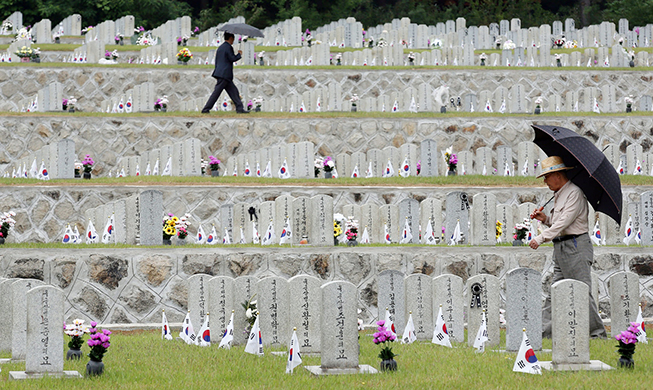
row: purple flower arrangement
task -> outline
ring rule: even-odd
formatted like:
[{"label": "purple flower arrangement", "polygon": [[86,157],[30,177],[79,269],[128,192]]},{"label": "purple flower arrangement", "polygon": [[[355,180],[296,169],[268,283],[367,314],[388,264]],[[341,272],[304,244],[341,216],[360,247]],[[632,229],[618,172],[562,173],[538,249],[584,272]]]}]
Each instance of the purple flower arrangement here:
[{"label": "purple flower arrangement", "polygon": [[84,168],[84,172],[89,173],[92,171],[94,163],[96,163],[94,161],[89,154],[87,154],[82,162],[82,164]]},{"label": "purple flower arrangement", "polygon": [[105,353],[106,353],[111,344],[110,343],[110,336],[112,332],[106,329],[102,330],[98,329],[95,321],[90,322],[91,328],[89,329],[90,337],[87,341],[88,346],[92,349],[89,354],[90,359],[93,361],[101,362]]},{"label": "purple flower arrangement", "polygon": [[622,356],[619,360],[619,367],[634,368],[634,362],[631,358],[635,352],[636,345],[638,341],[637,335],[639,332],[639,324],[635,322],[631,322],[629,328],[614,337],[619,342],[618,349],[618,353]]},{"label": "purple flower arrangement", "polygon": [[213,156],[209,156],[209,164],[210,168],[212,171],[217,170],[219,170],[219,165],[221,162],[220,160]]},{"label": "purple flower arrangement", "polygon": [[381,360],[392,360],[396,355],[392,352],[392,348],[388,345],[385,344],[396,341],[396,335],[390,330],[385,327],[385,322],[386,321],[382,320],[377,322],[378,327],[377,332],[373,334],[374,339],[374,343],[382,346],[382,347],[378,356]]},{"label": "purple flower arrangement", "polygon": [[325,173],[326,172],[330,172],[335,168],[335,164],[331,157],[330,156],[326,156],[323,161],[323,165]]}]

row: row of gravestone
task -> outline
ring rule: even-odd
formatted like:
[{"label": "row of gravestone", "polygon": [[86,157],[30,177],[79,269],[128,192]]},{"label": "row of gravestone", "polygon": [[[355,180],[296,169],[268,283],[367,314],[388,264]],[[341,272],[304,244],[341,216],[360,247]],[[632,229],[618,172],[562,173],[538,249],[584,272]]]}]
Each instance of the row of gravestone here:
[{"label": "row of gravestone", "polygon": [[18,106],[21,107],[21,112],[45,112],[62,111],[63,93],[63,85],[58,82],[53,82],[42,88],[41,88],[33,98],[30,98],[17,102]]},{"label": "row of gravestone", "polygon": [[3,175],[5,177],[30,178],[38,178],[46,180],[51,179],[70,179],[74,178],[74,173],[76,157],[75,150],[75,143],[70,139],[64,139],[47,145],[25,157],[13,162],[13,164],[8,165]]},{"label": "row of gravestone", "polygon": [[146,175],[179,176],[201,176],[201,147],[199,139],[195,138],[188,138],[182,141],[145,152],[138,156],[123,157],[118,161],[116,173],[116,177],[123,176],[142,176]]},{"label": "row of gravestone", "polygon": [[[335,166],[338,177],[388,177],[399,176],[401,171],[406,176],[416,176],[419,163],[419,177],[446,175],[449,168],[442,159],[443,150],[439,152],[437,142],[431,139],[427,139],[420,142],[419,146],[414,143],[404,144],[399,147],[389,146],[382,149],[370,149],[366,152],[339,153],[334,156]],[[224,175],[262,177],[269,164],[271,177],[283,177],[279,170],[284,167],[292,178],[315,178],[314,144],[309,141],[278,145],[232,156],[228,159]],[[471,174],[509,176],[534,176],[540,173],[539,161],[547,157],[533,142],[525,141],[517,145],[517,165],[514,160],[512,147],[505,145],[498,146],[495,151],[487,147],[478,147],[475,153],[470,151],[454,152],[457,156],[458,161],[456,169],[459,175]],[[388,174],[387,168],[392,166],[392,172]]]},{"label": "row of gravestone", "polygon": [[151,112],[155,110],[154,106],[157,99],[154,93],[154,83],[150,82],[145,82],[135,86],[131,89],[122,94],[120,94],[112,99],[102,101],[100,105],[100,112],[107,113],[120,113],[143,112]]},{"label": "row of gravestone", "polygon": [[[268,277],[261,279],[251,276],[244,276],[236,278],[199,274],[188,278],[188,300],[192,323],[203,324],[205,313],[210,313],[213,331],[220,335],[226,328],[233,311],[234,317],[235,343],[244,343],[247,337],[246,332],[246,303],[255,301],[265,345],[281,346],[286,343],[295,327],[299,330],[302,352],[317,352],[327,347],[320,338],[320,324],[325,322],[325,311],[334,301],[320,302],[320,287],[322,283],[318,278],[307,275],[298,275],[287,280],[279,277]],[[388,270],[380,273],[377,279],[379,319],[383,318],[387,308],[398,335],[402,335],[409,315],[412,315],[418,340],[431,340],[436,317],[441,306],[450,338],[457,342],[465,342],[463,322],[467,322],[468,344],[472,345],[481,321],[481,312],[486,311],[489,345],[499,345],[500,320],[499,311],[501,304],[499,278],[485,274],[472,276],[465,285],[460,277],[448,274],[432,278],[423,274],[404,275],[401,271]],[[538,271],[527,268],[516,268],[506,274],[506,350],[517,351],[521,342],[522,328],[526,329],[535,350],[542,349],[542,276]],[[609,293],[612,310],[611,321],[611,335],[617,335],[637,319],[639,299],[639,280],[636,274],[629,272],[618,272],[609,279]],[[579,302],[585,302],[585,306],[579,306],[577,316],[589,315],[590,287],[582,283],[587,293],[574,298]],[[554,323],[564,310],[554,303],[553,310]],[[344,302],[348,306],[357,307],[357,301]],[[552,288],[554,298],[559,290]],[[589,330],[584,334],[589,338]]]},{"label": "row of gravestone", "polygon": [[76,371],[64,371],[64,335],[63,331],[65,294],[62,290],[54,286],[44,284],[42,281],[34,279],[0,279],[0,349],[0,353],[11,353],[11,362],[25,362],[25,372],[9,372],[10,379],[23,379],[27,377],[38,377],[44,374],[72,377],[80,377]]}]

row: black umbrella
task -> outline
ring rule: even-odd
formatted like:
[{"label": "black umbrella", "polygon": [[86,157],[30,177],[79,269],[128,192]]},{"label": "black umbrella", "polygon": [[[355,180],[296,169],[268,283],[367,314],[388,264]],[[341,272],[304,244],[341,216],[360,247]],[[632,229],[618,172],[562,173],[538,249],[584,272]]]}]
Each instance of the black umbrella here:
[{"label": "black umbrella", "polygon": [[229,24],[226,24],[222,26],[217,28],[218,31],[222,31],[234,34],[245,35],[251,37],[259,37],[263,38],[264,35],[259,29],[244,23],[233,23]]},{"label": "black umbrella", "polygon": [[532,125],[535,132],[534,142],[549,156],[560,156],[567,167],[575,167],[567,173],[570,180],[582,189],[592,207],[596,210],[604,213],[620,224],[622,211],[622,195],[620,179],[616,170],[603,153],[589,140],[569,129],[555,126]]}]

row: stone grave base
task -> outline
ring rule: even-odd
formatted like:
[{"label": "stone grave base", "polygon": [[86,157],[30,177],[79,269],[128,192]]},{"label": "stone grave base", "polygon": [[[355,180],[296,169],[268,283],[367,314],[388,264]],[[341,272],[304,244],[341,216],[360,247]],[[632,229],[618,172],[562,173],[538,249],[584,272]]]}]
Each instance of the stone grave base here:
[{"label": "stone grave base", "polygon": [[599,360],[590,360],[590,363],[582,364],[555,364],[551,361],[540,361],[539,363],[541,367],[545,370],[554,371],[605,371],[615,369]]},{"label": "stone grave base", "polygon": [[69,379],[78,378],[82,378],[82,376],[79,372],[75,371],[64,371],[60,373],[28,373],[24,371],[9,371],[9,380],[42,379],[45,376],[60,378],[65,378]]},{"label": "stone grave base", "polygon": [[332,368],[330,369],[319,366],[305,366],[304,368],[313,374],[318,376],[333,375],[361,374],[375,374],[379,371],[369,365],[361,365],[357,368]]},{"label": "stone grave base", "polygon": [[20,360],[13,360],[10,358],[3,358],[1,359],[0,360],[0,365],[4,364],[17,363],[25,363],[25,361],[24,359]]},{"label": "stone grave base", "polygon": [[[307,352],[305,353],[300,351],[301,356],[304,357],[313,357],[320,356],[320,353],[314,352]],[[280,356],[287,357],[288,352],[286,351],[272,351],[271,354],[275,356]]]},{"label": "stone grave base", "polygon": [[[519,352],[517,351],[510,351],[502,349],[503,350],[492,350],[492,352],[505,353],[511,353],[515,354]],[[543,350],[535,351],[537,353],[552,353],[552,349],[541,349]]]}]

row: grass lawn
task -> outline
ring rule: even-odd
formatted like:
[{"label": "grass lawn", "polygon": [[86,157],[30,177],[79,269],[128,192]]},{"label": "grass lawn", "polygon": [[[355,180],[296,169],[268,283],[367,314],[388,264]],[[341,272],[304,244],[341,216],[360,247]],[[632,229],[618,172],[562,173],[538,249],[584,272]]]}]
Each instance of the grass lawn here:
[{"label": "grass lawn", "polygon": [[[512,177],[472,175],[459,175],[457,176],[416,177],[368,178],[356,178],[344,177],[336,179],[289,179],[223,176],[217,177],[204,176],[184,177],[156,176],[133,176],[120,178],[94,177],[90,180],[72,179],[54,179],[47,181],[43,181],[36,179],[22,179],[0,178],[0,186],[9,185],[32,186],[107,186],[114,187],[123,185],[162,186],[180,185],[185,186],[201,185],[234,186],[250,186],[254,187],[271,186],[319,186],[336,187],[340,186],[391,187],[460,187],[545,187],[542,178],[516,176]],[[620,175],[621,184],[635,186],[653,185],[653,176],[640,175]]]},{"label": "grass lawn", "polygon": [[[410,345],[397,344],[393,347],[398,365],[398,372],[372,375],[358,375],[314,377],[299,365],[293,375],[285,374],[286,356],[272,356],[269,349],[265,348],[265,356],[259,357],[244,353],[244,346],[236,346],[230,350],[189,346],[179,341],[161,341],[159,331],[138,331],[134,332],[115,332],[112,336],[112,345],[104,360],[106,372],[100,378],[74,380],[54,379],[8,382],[8,371],[24,370],[25,364],[4,364],[0,376],[0,389],[34,389],[64,390],[79,389],[108,390],[123,389],[347,389],[418,389],[431,388],[486,389],[550,388],[563,389],[639,389],[650,388],[650,373],[653,368],[653,345],[639,345],[634,356],[636,366],[633,371],[620,369],[604,372],[572,372],[568,373],[544,372],[542,376],[511,372],[516,354],[495,353],[488,350],[483,354],[477,354],[465,344],[450,349],[423,342]],[[600,360],[614,367],[618,358],[614,340],[592,340],[590,344],[591,359]],[[360,335],[361,354],[358,363],[378,367],[378,347],[374,345],[369,330]],[[76,370],[83,374],[88,359],[85,355],[80,362],[65,362],[64,370]],[[303,357],[303,365],[320,365],[320,357]],[[551,353],[535,352],[540,361],[551,360]],[[544,340],[544,349],[551,349],[551,340]],[[88,354],[88,346],[83,346],[84,355]]]}]

